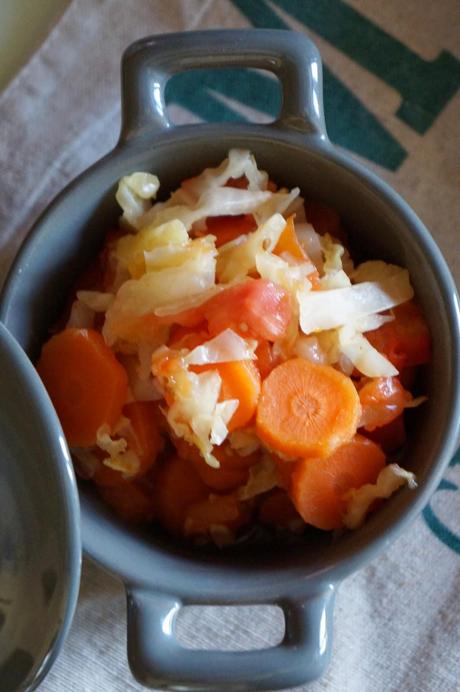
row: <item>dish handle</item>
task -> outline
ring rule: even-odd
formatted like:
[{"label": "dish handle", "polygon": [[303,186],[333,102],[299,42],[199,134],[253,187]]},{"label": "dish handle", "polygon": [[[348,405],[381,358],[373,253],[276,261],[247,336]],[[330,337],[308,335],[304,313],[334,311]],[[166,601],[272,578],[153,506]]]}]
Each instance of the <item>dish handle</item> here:
[{"label": "dish handle", "polygon": [[227,689],[250,690],[277,689],[296,686],[319,677],[329,661],[331,648],[332,618],[335,590],[334,585],[327,585],[320,591],[313,593],[299,601],[283,600],[270,604],[282,607],[285,620],[285,635],[279,644],[266,649],[243,651],[194,650],[183,647],[178,641],[175,632],[175,621],[183,603],[172,596],[137,588],[128,591],[128,657],[131,670],[138,681],[149,687],[196,690],[223,690]]},{"label": "dish handle", "polygon": [[320,55],[314,43],[301,33],[283,30],[249,29],[204,31],[152,36],[136,42],[125,51],[122,60],[122,125],[120,142],[144,135],[151,135],[173,127],[166,112],[165,95],[166,82],[175,74],[198,68],[242,67],[263,69],[271,72],[277,76],[281,84],[283,98],[280,115],[274,125],[299,131],[327,139],[322,102],[322,69]]}]

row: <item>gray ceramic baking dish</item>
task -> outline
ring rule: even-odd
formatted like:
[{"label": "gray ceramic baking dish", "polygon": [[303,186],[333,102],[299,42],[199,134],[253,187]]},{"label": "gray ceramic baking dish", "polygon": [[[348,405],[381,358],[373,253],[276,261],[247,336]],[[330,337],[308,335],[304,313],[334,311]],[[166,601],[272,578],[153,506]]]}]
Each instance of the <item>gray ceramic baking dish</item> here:
[{"label": "gray ceramic baking dish", "polygon": [[[36,356],[50,325],[60,312],[71,284],[100,246],[105,232],[120,215],[113,198],[117,179],[134,170],[151,170],[159,176],[165,193],[184,179],[223,159],[231,147],[250,148],[260,165],[277,181],[289,187],[299,185],[304,194],[327,202],[339,211],[351,233],[352,244],[365,256],[384,259],[407,267],[433,334],[433,360],[425,375],[429,402],[415,414],[416,423],[409,438],[405,465],[417,473],[418,489],[401,491],[371,516],[363,527],[332,542],[328,534],[315,535],[299,545],[230,550],[215,555],[185,548],[158,533],[132,530],[116,520],[87,488],[81,490],[83,544],[86,554],[125,581],[128,599],[128,655],[133,674],[145,685],[178,689],[238,690],[287,688],[320,676],[330,656],[334,595],[339,582],[387,547],[429,500],[454,450],[459,424],[459,329],[458,300],[453,280],[435,242],[416,215],[394,191],[350,156],[332,145],[326,134],[322,106],[321,63],[317,50],[307,38],[292,32],[257,30],[232,30],[149,37],[130,46],[122,61],[122,131],[116,148],[64,190],[37,223],[14,264],[1,300],[1,318],[32,358]],[[172,74],[195,68],[230,67],[262,68],[275,74],[281,83],[283,101],[279,118],[272,124],[204,124],[176,127],[169,121],[164,102],[165,85]],[[265,650],[239,652],[191,651],[178,644],[173,623],[183,604],[262,604],[279,604],[285,615],[285,637],[279,645]]]}]

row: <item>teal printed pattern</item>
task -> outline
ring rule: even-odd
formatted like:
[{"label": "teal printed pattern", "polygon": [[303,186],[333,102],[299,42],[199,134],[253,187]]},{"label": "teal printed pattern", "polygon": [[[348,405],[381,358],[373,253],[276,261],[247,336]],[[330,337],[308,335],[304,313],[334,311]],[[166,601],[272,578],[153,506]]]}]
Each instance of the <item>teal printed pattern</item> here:
[{"label": "teal printed pattern", "polygon": [[[423,134],[431,125],[460,85],[460,62],[445,50],[432,62],[425,61],[341,0],[261,0],[230,0],[255,27],[285,29],[289,28],[275,9],[280,10],[315,32],[399,92],[403,101],[396,115],[416,132]],[[174,76],[167,85],[166,102],[180,105],[204,120],[213,121],[247,121],[238,109],[238,102],[247,105],[275,119],[280,109],[280,91],[277,82],[265,74],[251,70],[199,70]],[[405,149],[365,106],[329,69],[324,65],[324,97],[327,128],[332,141],[392,171],[396,171],[408,155]]]},{"label": "teal printed pattern", "polygon": [[[274,4],[310,28],[356,62],[384,81],[401,95],[402,103],[395,115],[417,132],[423,134],[431,125],[460,86],[460,62],[450,53],[443,50],[433,62],[425,61],[404,45],[346,4],[340,0],[275,0]],[[237,0],[236,3],[242,11],[246,5],[265,4]]]},{"label": "teal printed pattern", "polygon": [[212,70],[194,70],[174,76],[167,84],[165,92],[166,103],[175,103],[187,109],[204,120],[215,122],[246,121],[245,117],[237,110],[222,101],[222,96],[247,105],[274,119],[279,112],[281,104],[281,93],[278,81],[261,72],[229,68]]},{"label": "teal printed pattern", "polygon": [[[407,152],[366,107],[323,63],[324,105],[327,130],[332,141],[392,171],[397,170],[407,156]],[[254,26],[260,28],[286,29],[290,27],[262,0],[231,0]],[[308,15],[321,7],[322,0],[299,2],[293,2],[288,1],[283,8],[285,12],[290,13],[307,27]],[[275,0],[270,4],[281,6],[279,0]],[[329,21],[326,15],[325,24]]]},{"label": "teal printed pattern", "polygon": [[[455,533],[439,519],[432,507],[431,501],[423,511],[422,516],[429,528],[439,540],[443,542],[446,546],[460,555],[460,536]],[[437,489],[436,493],[445,491],[452,492],[459,492],[460,488],[457,484],[447,479],[443,479]],[[460,465],[460,450],[458,450],[451,461],[449,467],[450,468]]]}]

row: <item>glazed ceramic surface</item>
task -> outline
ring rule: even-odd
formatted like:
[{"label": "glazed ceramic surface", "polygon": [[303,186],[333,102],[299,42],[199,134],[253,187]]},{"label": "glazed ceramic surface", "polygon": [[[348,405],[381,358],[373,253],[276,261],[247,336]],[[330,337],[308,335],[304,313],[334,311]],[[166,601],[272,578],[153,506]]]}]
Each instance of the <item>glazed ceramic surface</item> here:
[{"label": "glazed ceramic surface", "polygon": [[40,682],[57,656],[71,622],[78,594],[81,556],[80,525],[78,495],[70,456],[56,415],[46,392],[30,361],[6,329],[0,323],[0,367],[2,374],[0,397],[0,493],[1,518],[0,523],[0,691],[7,692],[31,688]]},{"label": "glazed ceramic surface", "polygon": [[[418,489],[400,491],[369,518],[363,527],[332,542],[329,534],[311,531],[302,542],[291,545],[242,545],[223,552],[188,549],[155,530],[134,531],[118,522],[87,487],[81,487],[83,542],[88,554],[126,582],[128,597],[128,645],[130,665],[137,678],[145,684],[186,689],[268,689],[298,685],[321,674],[330,656],[332,609],[336,584],[386,547],[429,500],[454,449],[459,421],[459,325],[457,293],[445,262],[426,228],[402,199],[384,183],[349,156],[330,145],[325,129],[322,109],[321,64],[317,49],[304,37],[290,32],[249,30],[154,36],[130,46],[123,59],[123,121],[121,138],[115,150],[70,185],[40,219],[12,269],[1,303],[1,318],[31,356],[35,358],[51,323],[60,313],[73,281],[100,247],[106,230],[115,223],[120,212],[113,197],[120,176],[141,169],[158,174],[164,196],[182,180],[220,162],[232,147],[251,149],[260,165],[276,181],[288,187],[299,186],[303,194],[325,201],[339,212],[349,230],[353,251],[362,257],[384,259],[407,267],[433,334],[433,360],[425,376],[429,402],[414,414],[404,465],[417,474]],[[222,66],[263,68],[274,73],[281,82],[284,103],[278,120],[271,125],[215,124],[174,127],[168,120],[163,94],[169,76],[186,69]],[[268,650],[241,652],[190,651],[181,647],[175,638],[174,619],[182,605],[193,603],[219,604],[273,603],[283,607],[287,631],[281,644]]]}]

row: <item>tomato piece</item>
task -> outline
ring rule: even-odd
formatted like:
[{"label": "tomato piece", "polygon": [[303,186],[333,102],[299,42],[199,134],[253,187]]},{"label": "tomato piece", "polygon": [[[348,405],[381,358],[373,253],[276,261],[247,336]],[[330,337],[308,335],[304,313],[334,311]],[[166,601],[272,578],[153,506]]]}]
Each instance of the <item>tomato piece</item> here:
[{"label": "tomato piece", "polygon": [[401,383],[397,377],[383,377],[372,379],[366,382],[359,390],[359,395],[362,411],[360,423],[360,427],[364,427],[366,431],[371,431],[378,427],[384,426],[392,421],[402,413],[405,407],[412,399],[412,395],[402,387]]},{"label": "tomato piece", "polygon": [[213,297],[202,306],[203,315],[208,322],[209,331],[213,336],[230,327],[242,335],[265,339],[271,341],[281,338],[285,335],[291,318],[291,307],[289,294],[284,288],[264,279],[250,279],[225,290]]},{"label": "tomato piece", "polygon": [[427,323],[418,305],[411,300],[393,309],[394,320],[386,323],[377,329],[366,333],[366,337],[375,348],[389,359],[398,370],[408,367],[420,365],[428,363],[431,358],[431,337]]}]

